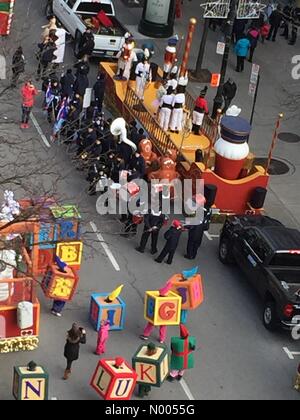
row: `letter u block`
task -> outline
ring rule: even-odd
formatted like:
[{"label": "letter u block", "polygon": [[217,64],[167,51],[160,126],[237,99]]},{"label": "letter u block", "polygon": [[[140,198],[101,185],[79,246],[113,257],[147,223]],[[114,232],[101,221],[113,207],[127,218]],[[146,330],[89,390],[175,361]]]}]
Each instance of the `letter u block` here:
[{"label": "letter u block", "polygon": [[25,367],[14,367],[13,380],[13,395],[16,400],[48,400],[48,381],[49,379],[48,374],[42,366],[38,366],[35,371],[30,371]]},{"label": "letter u block", "polygon": [[69,267],[65,267],[66,273],[59,271],[58,267],[54,263],[48,267],[48,268],[46,273],[42,281],[42,288],[44,293],[47,298],[54,299],[64,301],[69,301],[73,298],[79,279],[73,270]]},{"label": "letter u block", "polygon": [[89,319],[95,330],[99,331],[101,322],[103,320],[110,320],[110,331],[123,330],[124,328],[126,308],[126,303],[119,297],[109,304],[105,301],[109,293],[95,293],[91,295],[91,299]]},{"label": "letter u block", "polygon": [[169,325],[180,325],[181,306],[181,302],[182,298],[176,293],[170,291],[166,297],[161,297],[158,291],[147,291],[145,297],[144,316],[146,320],[156,326]]},{"label": "letter u block", "polygon": [[155,387],[160,387],[165,380],[169,374],[169,352],[165,346],[158,345],[156,346],[157,350],[156,354],[152,355],[151,356],[147,355],[147,345],[143,344],[138,348],[132,359],[132,365],[137,374],[137,383],[149,385]]},{"label": "letter u block", "polygon": [[124,361],[120,368],[115,368],[115,359],[101,359],[99,362],[92,378],[90,384],[100,396],[107,400],[130,400],[136,384],[137,378],[137,374],[128,363],[129,362]]},{"label": "letter u block", "polygon": [[182,310],[191,310],[195,309],[203,303],[204,299],[204,295],[202,278],[200,274],[197,274],[187,280],[183,278],[182,274],[176,274],[169,280],[172,284],[172,290],[180,296],[182,297]]}]

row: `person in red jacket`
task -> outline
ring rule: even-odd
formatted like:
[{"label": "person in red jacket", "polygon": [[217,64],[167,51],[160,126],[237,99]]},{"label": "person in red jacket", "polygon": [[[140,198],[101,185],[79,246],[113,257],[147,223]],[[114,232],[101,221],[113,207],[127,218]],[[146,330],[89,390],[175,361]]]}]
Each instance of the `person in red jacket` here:
[{"label": "person in red jacket", "polygon": [[29,81],[24,83],[24,85],[21,90],[22,100],[22,118],[21,127],[22,129],[27,128],[29,128],[29,123],[28,125],[30,115],[32,108],[34,105],[34,101],[35,97],[38,93],[38,91],[32,83],[33,82]]},{"label": "person in red jacket", "polygon": [[207,100],[205,98],[208,89],[207,86],[200,92],[200,94],[196,101],[195,106],[193,113],[193,126],[192,130],[195,135],[200,135],[200,128],[203,122],[204,115],[209,113]]}]

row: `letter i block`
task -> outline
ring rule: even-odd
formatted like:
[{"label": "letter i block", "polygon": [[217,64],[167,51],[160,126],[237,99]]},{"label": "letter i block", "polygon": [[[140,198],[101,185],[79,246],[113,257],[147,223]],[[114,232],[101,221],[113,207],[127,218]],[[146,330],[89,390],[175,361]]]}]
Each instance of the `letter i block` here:
[{"label": "letter i block", "polygon": [[91,323],[95,329],[95,330],[99,331],[101,322],[103,320],[108,320],[110,323],[110,331],[120,330],[124,330],[125,317],[126,305],[124,301],[118,296],[113,302],[109,303],[105,301],[109,293],[95,293],[91,295],[90,313],[89,318]]},{"label": "letter i block", "polygon": [[46,297],[53,299],[64,301],[70,301],[75,293],[79,278],[70,267],[65,267],[65,273],[60,271],[54,263],[53,265],[49,266],[47,271],[42,281],[42,288]]},{"label": "letter i block", "polygon": [[56,255],[64,262],[75,270],[80,270],[81,261],[82,259],[83,243],[80,241],[76,242],[72,242],[60,243],[57,244],[56,252]]},{"label": "letter i block", "polygon": [[48,381],[49,379],[48,374],[43,367],[38,366],[35,371],[30,371],[25,367],[14,367],[13,386],[13,395],[16,400],[48,400]]},{"label": "letter i block", "polygon": [[137,379],[137,375],[130,365],[125,361],[119,368],[115,367],[115,359],[103,359],[100,360],[90,383],[97,393],[106,400],[130,400],[136,384]]},{"label": "letter i block", "polygon": [[165,380],[169,374],[169,354],[167,348],[164,346],[158,345],[156,346],[157,352],[153,355],[147,355],[147,345],[142,344],[134,355],[132,359],[132,365],[138,376],[137,379],[137,384],[144,384],[149,385],[155,387],[160,387]]},{"label": "letter i block", "polygon": [[51,206],[50,209],[52,214],[54,218],[57,229],[57,240],[60,242],[72,241],[79,240],[81,235],[80,224],[81,216],[77,208],[73,204],[68,206]]},{"label": "letter i block", "polygon": [[204,299],[204,295],[202,278],[200,274],[197,274],[187,280],[183,278],[182,274],[176,274],[169,280],[172,284],[172,290],[176,293],[182,297],[182,310],[191,310],[195,309],[203,303]]},{"label": "letter i block", "polygon": [[146,320],[156,326],[169,325],[180,325],[181,307],[181,302],[182,298],[176,293],[170,291],[166,297],[161,297],[158,291],[147,291],[145,297],[144,316]]}]

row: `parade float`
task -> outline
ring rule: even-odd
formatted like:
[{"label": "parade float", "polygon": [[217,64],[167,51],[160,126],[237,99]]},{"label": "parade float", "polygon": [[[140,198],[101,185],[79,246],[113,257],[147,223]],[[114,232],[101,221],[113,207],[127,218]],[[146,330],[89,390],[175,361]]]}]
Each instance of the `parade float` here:
[{"label": "parade float", "polygon": [[[107,86],[106,99],[107,103],[116,114],[121,114],[128,123],[134,119],[144,128],[151,143],[150,149],[154,156],[159,155],[158,164],[166,157],[177,156],[176,160],[177,166],[173,173],[175,179],[179,174],[182,179],[203,179],[206,185],[215,185],[216,196],[213,198],[215,206],[221,213],[230,214],[242,214],[246,213],[259,214],[263,211],[263,205],[269,181],[268,169],[255,164],[255,157],[248,147],[248,143],[251,127],[244,119],[238,116],[222,117],[220,112],[214,121],[210,116],[205,115],[201,129],[201,135],[196,135],[191,131],[190,122],[196,101],[187,91],[185,92],[184,127],[180,133],[165,131],[160,127],[157,116],[157,92],[162,83],[164,73],[162,69],[158,69],[157,77],[152,77],[152,81],[147,82],[143,101],[139,100],[135,92],[135,80],[116,81],[117,64],[110,62],[100,62],[100,71],[106,74]],[[178,78],[185,77],[192,39],[196,23],[195,19],[191,19],[184,57]],[[148,167],[152,162],[147,162]]]},{"label": "parade float", "polygon": [[5,199],[0,215],[0,353],[5,353],[37,349],[39,342],[40,318],[40,303],[38,297],[38,289],[39,285],[47,298],[56,300],[67,301],[71,300],[75,292],[79,279],[78,272],[80,268],[82,251],[82,243],[80,239],[80,215],[75,206],[60,206],[52,199],[39,198],[32,200],[24,200],[16,201],[12,192],[6,191],[4,195]]},{"label": "parade float", "polygon": [[14,6],[15,0],[1,0],[0,3],[0,35],[9,35],[10,32]]}]

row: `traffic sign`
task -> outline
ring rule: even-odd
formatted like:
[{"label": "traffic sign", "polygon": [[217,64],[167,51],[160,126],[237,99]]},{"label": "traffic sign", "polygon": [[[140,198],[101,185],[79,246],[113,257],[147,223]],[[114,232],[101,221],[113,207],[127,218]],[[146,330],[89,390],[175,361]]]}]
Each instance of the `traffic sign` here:
[{"label": "traffic sign", "polygon": [[217,48],[216,53],[220,55],[224,55],[225,49],[225,45],[227,45],[223,42],[218,42],[217,44]]},{"label": "traffic sign", "polygon": [[220,83],[221,74],[212,74],[211,79],[211,87],[218,87]]}]

